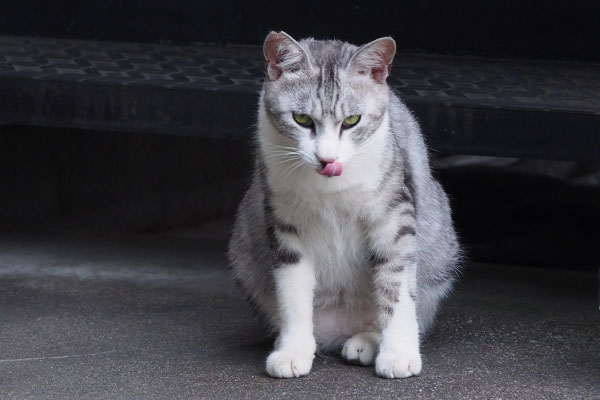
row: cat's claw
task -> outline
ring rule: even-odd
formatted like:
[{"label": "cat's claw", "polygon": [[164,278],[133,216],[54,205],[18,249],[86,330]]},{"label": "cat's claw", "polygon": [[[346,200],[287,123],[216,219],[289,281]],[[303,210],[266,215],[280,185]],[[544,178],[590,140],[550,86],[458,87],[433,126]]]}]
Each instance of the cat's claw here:
[{"label": "cat's claw", "polygon": [[311,369],[314,357],[314,353],[298,352],[279,350],[274,350],[269,356],[266,361],[266,371],[271,377],[280,378],[297,378],[308,374]]},{"label": "cat's claw", "polygon": [[364,332],[355,335],[348,339],[345,343],[342,350],[342,355],[348,363],[367,366],[373,364],[377,352],[380,334],[375,332]]},{"label": "cat's claw", "polygon": [[411,351],[402,350],[398,351],[382,351],[377,357],[375,364],[377,374],[382,377],[387,378],[407,378],[407,377],[419,375],[421,371],[422,365],[421,357],[418,349]]}]

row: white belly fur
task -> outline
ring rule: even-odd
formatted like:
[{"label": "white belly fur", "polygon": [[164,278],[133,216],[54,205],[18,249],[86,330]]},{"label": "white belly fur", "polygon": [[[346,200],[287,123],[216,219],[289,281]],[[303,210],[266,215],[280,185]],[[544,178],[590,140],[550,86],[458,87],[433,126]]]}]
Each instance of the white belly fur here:
[{"label": "white belly fur", "polygon": [[320,349],[326,351],[341,347],[346,339],[357,333],[373,330],[376,314],[373,299],[373,288],[368,264],[364,231],[357,217],[360,213],[351,205],[347,208],[340,204],[341,196],[331,195],[318,199],[312,198],[310,208],[305,204],[299,207],[296,193],[294,204],[283,207],[290,221],[303,221],[299,224],[300,238],[303,253],[314,265],[316,280],[314,303],[314,334]]}]

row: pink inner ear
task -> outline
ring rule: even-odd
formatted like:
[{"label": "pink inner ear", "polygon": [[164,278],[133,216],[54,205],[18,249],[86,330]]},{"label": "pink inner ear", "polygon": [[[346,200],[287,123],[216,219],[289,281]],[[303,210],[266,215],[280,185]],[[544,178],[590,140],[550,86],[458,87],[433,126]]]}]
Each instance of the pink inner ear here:
[{"label": "pink inner ear", "polygon": [[306,62],[306,55],[298,43],[291,37],[283,33],[271,32],[266,39],[263,48],[268,77],[271,80],[278,80],[284,72],[294,72],[301,68],[303,63]]},{"label": "pink inner ear", "polygon": [[372,42],[362,47],[355,56],[353,62],[356,73],[360,75],[366,75],[368,72],[372,79],[378,83],[384,83],[389,74],[391,63],[395,53],[395,42],[390,38],[383,38]]},{"label": "pink inner ear", "polygon": [[282,53],[279,48],[281,43],[283,39],[280,34],[274,33],[270,33],[267,38],[264,47],[264,54],[266,61],[273,62],[277,62]]},{"label": "pink inner ear", "polygon": [[377,82],[382,82],[387,78],[388,74],[388,67],[376,67],[378,68],[373,68],[371,71],[371,75],[373,79]]},{"label": "pink inner ear", "polygon": [[276,63],[269,61],[267,61],[267,72],[269,79],[274,81],[275,80],[279,79],[282,73],[282,70],[276,66]]},{"label": "pink inner ear", "polygon": [[264,53],[265,61],[267,65],[267,73],[270,80],[278,80],[282,73],[282,69],[276,65],[281,62],[282,57],[287,53],[287,49],[281,49],[281,44],[285,39],[282,34],[276,33],[270,33],[267,38],[264,47]]}]

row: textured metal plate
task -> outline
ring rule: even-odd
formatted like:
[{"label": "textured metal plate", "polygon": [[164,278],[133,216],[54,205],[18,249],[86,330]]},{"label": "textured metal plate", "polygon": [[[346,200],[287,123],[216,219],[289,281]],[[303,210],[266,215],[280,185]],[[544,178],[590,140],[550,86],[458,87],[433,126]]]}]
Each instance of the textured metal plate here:
[{"label": "textured metal plate", "polygon": [[255,48],[233,48],[196,45],[186,46],[175,46],[156,44],[144,44],[46,39],[38,39],[15,37],[0,37],[0,76],[15,76],[42,79],[70,80],[78,82],[109,82],[121,85],[145,85],[169,88],[193,88],[209,90],[244,89],[254,90],[259,86],[263,67],[260,55]]},{"label": "textured metal plate", "polygon": [[[0,36],[0,124],[19,124],[243,138],[251,135],[257,96],[262,80],[264,67],[260,47],[152,44],[146,44]],[[417,115],[431,146],[442,151],[478,154],[600,160],[600,64],[548,61],[498,60],[400,53],[396,56],[389,82]]]},{"label": "textured metal plate", "polygon": [[[40,79],[70,80],[80,82],[109,82],[121,85],[147,85],[168,88],[184,88],[208,90],[244,90],[257,91],[264,73],[260,47],[221,47],[202,45],[181,46],[158,44],[143,44],[41,39],[17,37],[0,37],[0,76],[16,76]],[[514,60],[485,60],[481,59],[408,54],[399,53],[395,60],[389,83],[406,99],[418,98],[423,101],[448,104],[552,110],[561,110],[600,113],[600,64],[586,64]]]}]

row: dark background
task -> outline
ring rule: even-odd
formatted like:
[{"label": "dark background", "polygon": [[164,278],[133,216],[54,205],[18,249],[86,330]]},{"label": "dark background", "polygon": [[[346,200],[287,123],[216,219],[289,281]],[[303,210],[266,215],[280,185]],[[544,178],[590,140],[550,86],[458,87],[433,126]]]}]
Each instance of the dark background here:
[{"label": "dark background", "polygon": [[600,47],[596,44],[600,33],[600,2],[596,1],[397,1],[391,2],[369,1],[294,2],[272,1],[127,0],[86,0],[54,1],[34,0],[12,1],[4,0],[0,6],[0,34],[27,35],[39,35],[104,40],[200,42],[260,44],[269,30],[283,30],[296,37],[337,38],[356,43],[362,43],[381,36],[393,36],[401,49],[429,52],[590,60],[600,60]]},{"label": "dark background", "polygon": [[[296,37],[337,38],[361,44],[380,36],[392,35],[402,50],[489,57],[553,58],[569,62],[600,61],[600,1],[565,2],[477,1],[447,2],[440,1],[402,2],[351,1],[290,3],[273,1],[264,2],[175,0],[171,1],[44,1],[26,0],[0,2],[0,35],[20,35],[118,41],[209,42],[221,44],[260,44],[269,31],[282,29]],[[0,129],[0,229],[9,230],[60,228],[151,232],[193,226],[214,218],[231,218],[248,181],[252,163],[252,140],[225,141],[205,138],[41,128],[7,127]],[[580,185],[540,173],[482,165],[442,168],[436,173],[451,197],[457,227],[470,259],[526,265],[549,265],[572,268],[596,268],[600,217],[600,191],[597,185]],[[600,171],[597,165],[573,162],[568,165],[574,170]],[[239,116],[221,115],[225,119]]]}]

